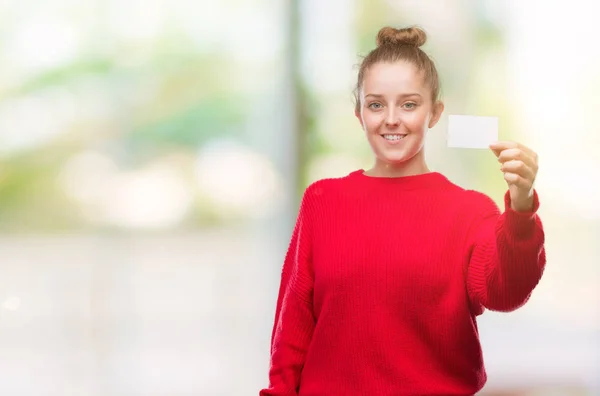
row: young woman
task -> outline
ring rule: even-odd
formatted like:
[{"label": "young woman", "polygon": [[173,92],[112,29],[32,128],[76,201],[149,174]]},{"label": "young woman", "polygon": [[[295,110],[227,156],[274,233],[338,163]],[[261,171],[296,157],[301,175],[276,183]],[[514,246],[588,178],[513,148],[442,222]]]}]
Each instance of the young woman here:
[{"label": "young woman", "polygon": [[306,189],[283,267],[272,337],[269,387],[260,391],[260,396],[473,395],[485,385],[486,376],[475,318],[486,310],[513,311],[525,303],[540,280],[545,266],[544,233],[537,211],[539,203],[533,184],[538,169],[536,152],[516,142],[498,142],[489,147],[497,157],[508,188],[504,198],[505,210],[501,213],[494,201],[484,194],[459,187],[439,173],[430,171],[425,161],[423,148],[426,131],[438,122],[444,107],[439,98],[438,74],[432,61],[419,47],[427,41],[425,32],[417,28],[396,29],[385,27],[378,33],[377,46],[363,61],[358,75],[356,113],[376,158],[372,169],[355,171],[341,178],[318,180]]}]

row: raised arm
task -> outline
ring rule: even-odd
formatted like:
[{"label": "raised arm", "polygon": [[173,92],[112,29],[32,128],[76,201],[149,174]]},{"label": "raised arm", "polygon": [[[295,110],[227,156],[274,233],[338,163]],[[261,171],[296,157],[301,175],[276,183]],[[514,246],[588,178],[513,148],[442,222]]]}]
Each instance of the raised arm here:
[{"label": "raised arm", "polygon": [[481,199],[482,205],[481,214],[474,223],[469,234],[468,251],[467,286],[469,296],[477,314],[483,313],[483,308],[498,311],[512,311],[523,305],[529,298],[532,292],[541,279],[546,263],[543,226],[537,212],[539,200],[535,190],[532,210],[525,212],[517,212],[511,208],[510,193],[505,194],[505,211],[501,214],[493,201],[489,198]]}]

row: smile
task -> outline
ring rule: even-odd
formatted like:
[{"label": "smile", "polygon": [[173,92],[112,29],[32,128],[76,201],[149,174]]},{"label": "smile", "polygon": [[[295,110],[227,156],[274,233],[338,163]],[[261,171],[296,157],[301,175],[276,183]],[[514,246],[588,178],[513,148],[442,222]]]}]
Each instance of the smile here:
[{"label": "smile", "polygon": [[380,136],[389,141],[398,141],[404,138],[407,135],[393,134],[385,134]]}]

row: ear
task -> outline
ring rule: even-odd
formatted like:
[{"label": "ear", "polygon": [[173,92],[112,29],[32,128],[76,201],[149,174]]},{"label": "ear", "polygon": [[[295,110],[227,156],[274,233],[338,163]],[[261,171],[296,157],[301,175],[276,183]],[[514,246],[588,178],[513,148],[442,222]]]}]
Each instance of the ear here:
[{"label": "ear", "polygon": [[428,128],[432,128],[436,125],[440,118],[442,114],[444,109],[444,105],[442,101],[438,101],[434,104],[433,109],[433,113],[431,118],[429,122]]},{"label": "ear", "polygon": [[362,129],[364,130],[364,126],[363,122],[359,109],[355,109],[355,115],[361,125]]}]

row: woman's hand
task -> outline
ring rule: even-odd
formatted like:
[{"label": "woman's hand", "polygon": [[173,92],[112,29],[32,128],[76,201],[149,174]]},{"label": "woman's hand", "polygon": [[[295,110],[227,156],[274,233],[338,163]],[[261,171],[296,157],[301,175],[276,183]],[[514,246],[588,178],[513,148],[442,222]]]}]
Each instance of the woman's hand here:
[{"label": "woman's hand", "polygon": [[519,143],[510,141],[500,141],[489,145],[501,164],[501,170],[508,185],[510,193],[511,203],[511,208],[516,211],[523,212],[532,210],[533,206],[533,200],[534,184],[538,170],[538,155],[531,149]]}]

